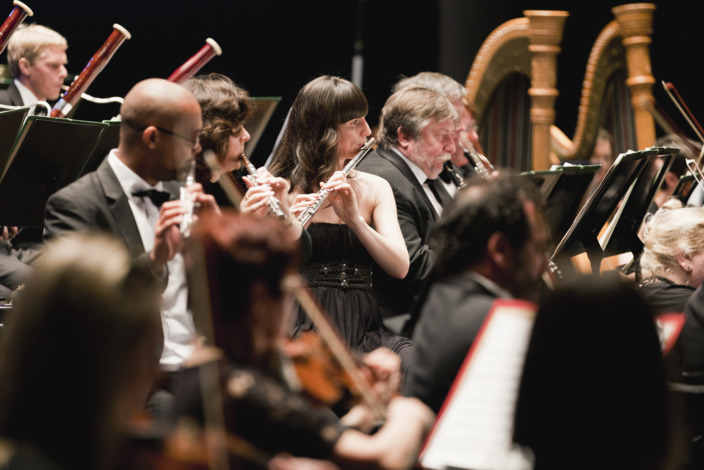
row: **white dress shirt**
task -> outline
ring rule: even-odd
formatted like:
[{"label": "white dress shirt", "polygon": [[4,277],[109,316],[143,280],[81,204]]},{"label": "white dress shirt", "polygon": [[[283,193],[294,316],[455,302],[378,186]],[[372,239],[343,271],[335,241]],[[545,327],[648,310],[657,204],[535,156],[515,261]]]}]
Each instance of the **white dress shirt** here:
[{"label": "white dress shirt", "polygon": [[400,156],[409,167],[423,188],[438,216],[442,214],[442,207],[429,187],[425,182],[428,178],[421,168],[411,161],[396,148],[392,146],[392,150]]},{"label": "white dress shirt", "polygon": [[[168,283],[162,297],[161,316],[165,342],[160,364],[161,370],[172,371],[179,369],[186,358],[190,356],[194,348],[195,330],[192,313],[188,305],[188,292],[183,254],[179,253],[167,263],[168,273]],[[108,162],[115,173],[125,194],[126,194],[146,252],[151,251],[154,245],[155,229],[160,209],[147,197],[138,197],[131,195],[136,191],[152,189],[163,190],[163,186],[161,182],[151,186],[122,162],[117,156],[114,149],[108,154]]]}]

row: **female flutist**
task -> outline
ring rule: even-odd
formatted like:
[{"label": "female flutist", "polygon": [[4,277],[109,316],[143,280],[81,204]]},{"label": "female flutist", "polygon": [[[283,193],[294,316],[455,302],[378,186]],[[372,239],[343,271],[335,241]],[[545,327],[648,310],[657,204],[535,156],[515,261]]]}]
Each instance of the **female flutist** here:
[{"label": "female flutist", "polygon": [[[390,185],[382,178],[355,169],[347,176],[342,170],[348,160],[356,156],[372,132],[364,117],[368,114],[368,103],[362,91],[348,80],[331,76],[321,76],[306,84],[299,92],[291,108],[287,127],[269,169],[272,174],[289,180],[292,188],[292,211],[297,214],[314,202],[320,189],[329,191],[327,198],[312,218],[308,228],[313,244],[313,258],[300,269],[305,281],[322,307],[330,316],[349,346],[359,352],[368,352],[380,347],[387,347],[404,357],[412,345],[409,339],[393,335],[383,324],[372,290],[373,271],[379,268],[396,278],[403,278],[409,270],[409,256],[397,219],[395,201]],[[313,327],[304,311],[300,309],[293,330],[294,336]]]}]

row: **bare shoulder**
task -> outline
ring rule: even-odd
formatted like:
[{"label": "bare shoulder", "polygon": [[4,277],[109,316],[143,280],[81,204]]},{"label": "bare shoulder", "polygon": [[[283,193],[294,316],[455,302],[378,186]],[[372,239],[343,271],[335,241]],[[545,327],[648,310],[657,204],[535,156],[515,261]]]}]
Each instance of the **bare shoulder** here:
[{"label": "bare shoulder", "polygon": [[391,187],[387,180],[377,175],[357,170],[355,178],[364,189],[372,194],[383,194],[387,192],[391,192]]}]

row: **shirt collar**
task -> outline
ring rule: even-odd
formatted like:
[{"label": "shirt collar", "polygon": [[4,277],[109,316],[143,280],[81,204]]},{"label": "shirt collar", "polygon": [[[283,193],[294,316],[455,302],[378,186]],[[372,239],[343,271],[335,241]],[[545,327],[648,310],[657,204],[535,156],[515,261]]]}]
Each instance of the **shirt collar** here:
[{"label": "shirt collar", "polygon": [[34,105],[39,102],[39,101],[35,94],[27,87],[23,83],[16,79],[15,78],[14,83],[18,90],[22,98],[24,106],[30,106]]},{"label": "shirt collar", "polygon": [[117,157],[116,149],[112,149],[108,155],[108,161],[118,180],[125,194],[131,199],[133,198],[132,193],[136,191],[140,191],[152,189],[163,191],[163,183],[159,182],[153,186],[150,185]]}]

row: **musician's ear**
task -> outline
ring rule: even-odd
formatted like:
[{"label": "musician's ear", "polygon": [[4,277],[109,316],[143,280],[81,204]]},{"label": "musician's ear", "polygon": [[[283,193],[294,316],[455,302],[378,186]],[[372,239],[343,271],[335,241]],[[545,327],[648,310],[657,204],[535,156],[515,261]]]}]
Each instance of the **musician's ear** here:
[{"label": "musician's ear", "polygon": [[158,136],[158,131],[155,126],[147,126],[142,132],[141,138],[144,145],[151,150],[154,150],[157,144]]},{"label": "musician's ear", "polygon": [[490,237],[487,243],[486,251],[493,264],[505,271],[513,269],[514,249],[506,235],[501,232],[494,232]]},{"label": "musician's ear", "polygon": [[19,69],[21,74],[26,76],[30,74],[31,63],[25,58],[23,57],[19,59],[18,64]]},{"label": "musician's ear", "polygon": [[678,252],[676,255],[677,262],[683,271],[687,273],[691,273],[692,269],[692,256],[688,253]]},{"label": "musician's ear", "polygon": [[399,144],[402,148],[407,149],[414,143],[415,139],[412,136],[405,134],[400,126],[397,130],[397,136]]}]

